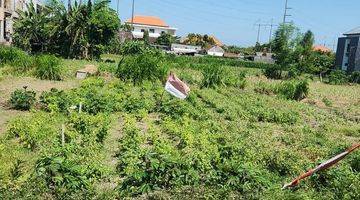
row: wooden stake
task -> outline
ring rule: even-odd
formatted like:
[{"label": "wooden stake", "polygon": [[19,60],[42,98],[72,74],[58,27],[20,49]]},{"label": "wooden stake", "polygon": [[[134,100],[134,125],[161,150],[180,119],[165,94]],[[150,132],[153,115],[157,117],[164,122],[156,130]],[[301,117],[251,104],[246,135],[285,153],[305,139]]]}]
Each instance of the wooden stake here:
[{"label": "wooden stake", "polygon": [[62,146],[66,145],[65,144],[65,126],[66,125],[62,124],[61,132],[62,142]]},{"label": "wooden stake", "polygon": [[83,112],[82,111],[82,102],[80,102],[79,107],[79,113]]}]

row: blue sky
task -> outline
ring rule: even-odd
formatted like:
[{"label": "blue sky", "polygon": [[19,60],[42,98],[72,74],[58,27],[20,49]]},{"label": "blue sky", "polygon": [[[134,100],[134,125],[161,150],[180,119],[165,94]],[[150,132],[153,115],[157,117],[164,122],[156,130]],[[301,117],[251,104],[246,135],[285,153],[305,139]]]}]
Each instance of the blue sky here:
[{"label": "blue sky", "polygon": [[[214,35],[226,44],[233,44],[243,46],[253,45],[256,42],[257,28],[253,25],[258,22],[264,23],[268,23],[273,19],[276,24],[281,23],[283,16],[285,0],[180,0],[135,0],[135,14],[157,16],[163,19],[169,25],[178,28],[177,35],[183,36],[190,32]],[[360,25],[360,0],[289,0],[289,7],[294,8],[288,12],[292,15],[289,19],[303,31],[310,29],[315,33],[317,43],[321,44],[325,44],[332,49],[336,38],[345,32]],[[119,15],[122,21],[131,17],[131,4],[132,0],[119,0],[120,4]],[[261,43],[268,41],[270,28],[261,28]],[[112,8],[116,9],[117,0],[112,0],[111,4]]]}]

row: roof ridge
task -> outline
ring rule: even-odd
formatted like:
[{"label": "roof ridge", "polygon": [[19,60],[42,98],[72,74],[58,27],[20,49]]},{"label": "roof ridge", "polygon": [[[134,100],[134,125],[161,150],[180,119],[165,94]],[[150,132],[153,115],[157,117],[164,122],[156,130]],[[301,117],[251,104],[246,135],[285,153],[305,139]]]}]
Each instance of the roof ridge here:
[{"label": "roof ridge", "polygon": [[344,35],[349,35],[360,34],[360,26],[359,26],[355,28],[354,28],[349,31],[345,32]]}]

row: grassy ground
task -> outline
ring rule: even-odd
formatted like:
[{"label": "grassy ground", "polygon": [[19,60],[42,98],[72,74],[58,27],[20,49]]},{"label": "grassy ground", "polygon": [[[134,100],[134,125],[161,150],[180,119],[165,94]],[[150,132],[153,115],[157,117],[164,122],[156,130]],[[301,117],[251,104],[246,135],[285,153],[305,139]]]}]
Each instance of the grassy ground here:
[{"label": "grassy ground", "polygon": [[[171,69],[191,85],[191,96],[185,101],[180,101],[165,93],[161,105],[157,105],[162,91],[162,86],[158,84],[154,86],[144,85],[136,87],[118,82],[115,78],[107,76],[105,85],[97,86],[97,82],[80,81],[73,78],[76,70],[87,64],[102,65],[96,62],[64,60],[67,67],[65,80],[59,82],[43,81],[32,78],[4,76],[0,81],[0,135],[4,134],[0,141],[0,182],[3,178],[14,193],[4,197],[8,198],[15,194],[22,198],[26,197],[21,189],[30,187],[28,181],[34,173],[34,167],[43,154],[50,154],[47,146],[43,144],[57,145],[59,126],[66,116],[34,110],[30,112],[21,112],[10,109],[6,103],[12,91],[25,85],[39,93],[54,87],[68,92],[73,88],[84,89],[78,94],[82,99],[92,98],[107,109],[112,106],[119,107],[109,113],[110,128],[103,144],[86,158],[78,157],[84,166],[101,166],[101,176],[91,180],[92,189],[86,192],[76,190],[74,195],[66,198],[93,199],[135,198],[142,199],[356,199],[360,196],[359,152],[355,152],[336,167],[307,180],[294,190],[280,190],[281,186],[302,172],[340,152],[360,140],[360,85],[333,86],[314,81],[310,83],[310,95],[300,102],[287,100],[275,95],[260,94],[254,91],[260,81],[270,84],[281,82],[265,79],[259,69],[227,67],[233,73],[247,72],[247,84],[244,90],[234,87],[222,87],[214,89],[203,89],[199,87],[203,74],[198,70],[187,68],[177,68]],[[33,126],[40,125],[39,130],[49,131],[56,130],[53,136],[41,140],[38,148],[34,150],[26,149],[20,139],[8,139],[8,134],[12,121],[20,116],[38,120]],[[59,199],[64,198],[48,191],[24,190],[28,197],[42,199]],[[24,163],[19,176],[12,180],[15,159],[20,159]],[[119,60],[119,56],[105,55],[102,59]],[[56,125],[47,127],[47,118]],[[101,94],[94,98],[90,93]],[[80,150],[86,151],[86,146]],[[85,96],[80,95],[87,92]]]}]

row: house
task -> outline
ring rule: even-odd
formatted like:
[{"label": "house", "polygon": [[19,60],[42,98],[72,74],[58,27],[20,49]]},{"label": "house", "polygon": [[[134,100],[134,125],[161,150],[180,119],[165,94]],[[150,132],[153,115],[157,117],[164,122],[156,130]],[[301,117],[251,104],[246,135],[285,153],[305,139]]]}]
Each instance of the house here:
[{"label": "house", "polygon": [[171,44],[171,51],[176,54],[189,55],[194,55],[199,53],[202,49],[202,47],[201,46],[187,45],[181,44],[177,44],[173,43],[175,44]]},{"label": "house", "polygon": [[36,8],[40,6],[40,0],[0,0],[0,44],[10,45],[12,43],[13,25],[14,19],[18,18],[17,10],[26,10],[27,8],[26,4],[28,4],[32,1],[35,7]]},{"label": "house", "polygon": [[319,45],[314,45],[313,47],[313,51],[317,52],[326,53],[330,53],[333,51],[331,49],[325,46]]},{"label": "house", "polygon": [[359,27],[352,30],[345,33],[344,32],[344,37],[340,37],[338,40],[338,43],[336,55],[336,68],[346,71],[351,72],[356,71],[360,71],[360,27]]},{"label": "house", "polygon": [[223,57],[223,56],[225,52],[225,50],[219,46],[213,46],[209,48],[206,51],[207,54],[212,56]]},{"label": "house", "polygon": [[176,36],[176,28],[171,27],[164,22],[163,20],[158,17],[152,16],[141,16],[137,15],[139,16],[134,16],[133,20],[132,18],[131,18],[126,21],[126,23],[133,26],[133,29],[132,34],[134,38],[139,38],[137,39],[143,38],[145,30],[146,31],[148,31],[150,41],[154,42],[162,33],[167,33],[173,36]]}]

